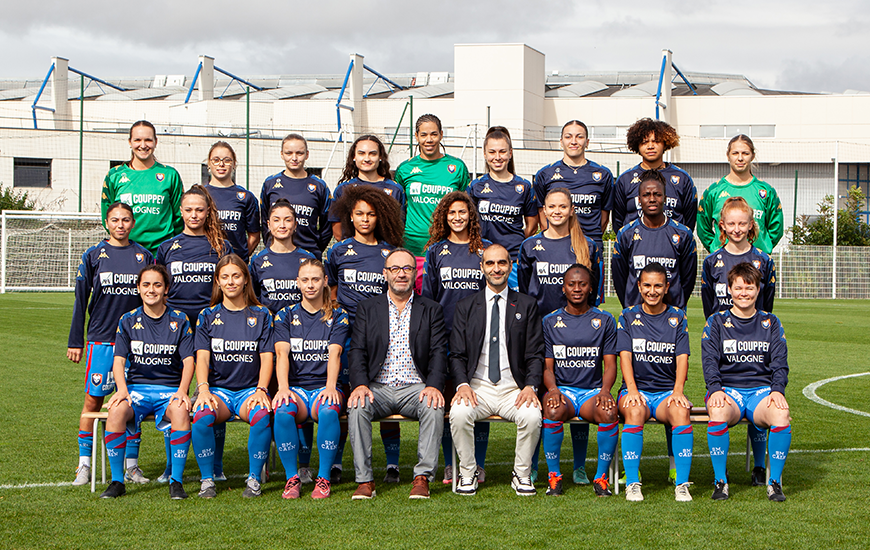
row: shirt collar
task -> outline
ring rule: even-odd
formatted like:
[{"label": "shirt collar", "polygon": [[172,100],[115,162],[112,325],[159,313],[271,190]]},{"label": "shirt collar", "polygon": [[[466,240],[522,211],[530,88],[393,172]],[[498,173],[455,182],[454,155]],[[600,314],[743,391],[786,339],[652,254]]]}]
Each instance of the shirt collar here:
[{"label": "shirt collar", "polygon": [[[386,292],[389,305],[397,309],[398,309],[398,307],[394,301],[392,300],[391,296],[388,290],[387,294]],[[414,292],[412,292],[410,297],[407,303],[406,302],[406,307],[412,304],[413,302],[414,296]]]},{"label": "shirt collar", "polygon": [[[491,302],[496,293],[487,285],[485,289],[485,295],[487,303]],[[507,302],[508,290],[508,286],[506,286],[501,292],[497,293],[502,299],[504,304]]]}]

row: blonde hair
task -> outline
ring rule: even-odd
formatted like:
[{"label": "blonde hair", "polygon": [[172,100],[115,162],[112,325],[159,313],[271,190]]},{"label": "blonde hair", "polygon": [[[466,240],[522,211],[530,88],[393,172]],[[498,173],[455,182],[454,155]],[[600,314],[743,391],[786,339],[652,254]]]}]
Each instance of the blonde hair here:
[{"label": "blonde hair", "polygon": [[583,231],[577,219],[570,192],[565,188],[559,188],[551,189],[547,194],[545,200],[554,194],[561,194],[565,196],[571,206],[568,224],[571,245],[575,255],[575,262],[591,269],[591,261],[589,248]]},{"label": "blonde hair", "polygon": [[[334,310],[337,308],[338,304],[331,299],[331,291],[329,285],[324,285],[323,292],[323,304],[321,308],[323,314],[321,321],[325,323],[332,318]],[[307,258],[300,261],[299,268],[300,272],[303,267],[311,266],[320,270],[325,281],[327,276],[325,268],[323,264],[320,260],[313,258]]]},{"label": "blonde hair", "polygon": [[751,244],[759,237],[759,227],[754,218],[754,211],[744,198],[739,197],[730,197],[725,201],[719,214],[718,225],[720,230],[719,239],[722,246],[726,245],[727,239],[725,232],[723,219],[726,213],[735,210],[742,211],[748,215],[751,223],[751,226],[747,234],[747,239]]}]

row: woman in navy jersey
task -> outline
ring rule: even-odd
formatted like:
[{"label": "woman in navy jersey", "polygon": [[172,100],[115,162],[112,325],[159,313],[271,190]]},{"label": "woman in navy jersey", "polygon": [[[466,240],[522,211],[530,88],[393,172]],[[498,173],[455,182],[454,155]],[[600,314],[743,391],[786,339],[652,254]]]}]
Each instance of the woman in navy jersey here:
[{"label": "woman in navy jersey", "polygon": [[586,265],[572,264],[565,273],[562,287],[568,304],[543,318],[543,330],[545,345],[545,367],[543,378],[547,392],[542,400],[543,408],[543,444],[549,472],[547,495],[562,495],[562,477],[559,464],[562,441],[564,436],[563,423],[576,416],[598,425],[598,464],[593,483],[595,494],[602,497],[611,496],[608,473],[618,438],[618,422],[616,407],[611,391],[617,375],[616,356],[616,322],[608,312],[590,306],[589,299],[595,288],[593,273]]},{"label": "woman in navy jersey", "polygon": [[294,208],[297,223],[296,244],[319,258],[332,237],[332,232],[327,220],[332,198],[329,190],[324,181],[315,176],[308,175],[304,165],[309,156],[307,141],[300,134],[288,134],[282,142],[281,157],[286,167],[284,171],[267,178],[263,184],[260,198],[261,218],[267,219],[270,208],[280,198],[286,198]]},{"label": "woman in navy jersey", "polygon": [[[67,358],[77,364],[85,357],[86,364],[85,398],[82,413],[99,412],[105,398],[116,389],[112,373],[113,349],[119,319],[125,313],[142,304],[136,286],[139,270],[153,262],[153,257],[145,248],[129,240],[129,235],[135,224],[132,208],[125,203],[115,202],[108,207],[105,222],[110,236],[86,251],[82,256],[76,278],[74,307],[68,342]],[[73,485],[86,485],[90,480],[93,428],[92,420],[81,417],[78,435],[79,461]],[[135,482],[144,483],[148,482],[135,462],[130,465],[128,472]],[[131,432],[131,441],[138,451],[138,438]],[[86,313],[88,318],[87,329],[87,346],[85,346],[85,325]]]},{"label": "woman in navy jersey", "polygon": [[[370,186],[361,185],[345,189],[340,201],[336,203],[335,211],[341,221],[343,234],[353,236],[333,244],[328,251],[325,265],[332,297],[347,312],[352,326],[358,302],[386,291],[387,287],[383,272],[384,260],[391,250],[403,245],[403,231],[401,213],[398,203],[380,190]],[[380,428],[387,456],[387,471],[385,482],[399,482],[398,470],[400,430],[398,423],[381,421]],[[347,383],[347,361],[344,357],[341,381]],[[336,482],[340,477],[340,472],[336,472]]]},{"label": "woman in navy jersey", "polygon": [[342,234],[342,227],[340,218],[334,206],[347,188],[359,185],[370,185],[379,189],[396,200],[404,214],[406,204],[404,189],[390,178],[390,167],[387,152],[381,140],[376,136],[368,134],[357,138],[349,149],[345,167],[341,178],[333,193],[333,207],[330,212],[329,219],[332,229],[332,234],[336,241],[340,241],[350,236]]},{"label": "woman in navy jersey", "polygon": [[482,237],[506,247],[514,263],[508,285],[513,289],[517,288],[516,262],[522,241],[535,234],[538,224],[538,210],[533,187],[530,182],[516,175],[511,140],[508,130],[500,125],[488,129],[483,147],[488,173],[472,182],[467,191],[474,202],[479,214]]},{"label": "woman in navy jersey", "polygon": [[638,304],[642,301],[638,289],[638,279],[640,271],[647,264],[653,262],[661,264],[666,268],[669,285],[669,304],[684,310],[694,288],[697,276],[697,252],[693,233],[688,228],[665,215],[666,195],[667,186],[661,174],[654,170],[647,170],[640,176],[639,195],[643,216],[624,226],[617,234],[611,264],[614,286],[620,302],[624,308]]},{"label": "woman in navy jersey", "polygon": [[284,308],[300,302],[302,298],[300,291],[297,287],[296,280],[300,263],[307,258],[314,258],[313,254],[295,245],[294,240],[297,224],[295,211],[287,199],[279,199],[270,207],[267,221],[269,232],[269,240],[267,246],[252,258],[249,266],[254,290],[260,302],[274,314]]},{"label": "woman in navy jersey", "polygon": [[702,363],[707,390],[706,405],[710,418],[707,433],[707,440],[715,475],[713,500],[724,500],[730,497],[726,467],[730,440],[729,429],[745,417],[758,431],[765,432],[769,429],[768,444],[770,475],[765,484],[769,500],[779,502],[786,500],[781,487],[781,477],[792,440],[789,407],[784,394],[789,372],[787,344],[781,323],[774,314],[757,310],[763,274],[751,264],[746,262],[735,265],[728,273],[728,284],[733,303],[731,308],[714,314],[707,320],[702,337]]},{"label": "woman in navy jersey", "polygon": [[156,429],[170,433],[172,465],[169,492],[172,499],[188,498],[182,484],[185,464],[191,437],[189,412],[191,404],[188,394],[194,371],[193,335],[186,315],[165,306],[170,277],[164,266],[152,264],[140,270],[137,287],[144,305],[125,314],[120,320],[115,341],[113,370],[118,390],[108,402],[108,415],[105,432],[105,443],[113,480],[100,498],[115,498],[126,493],[124,463],[126,444],[125,426],[132,424],[139,425],[146,416],[154,414]]},{"label": "woman in navy jersey", "polygon": [[208,155],[208,168],[211,175],[209,183],[205,186],[215,203],[225,237],[231,243],[233,252],[247,261],[254,252],[260,241],[261,221],[258,201],[253,193],[234,183],[233,178],[237,162],[235,151],[227,142],[219,141],[211,146]]},{"label": "woman in navy jersey", "polygon": [[675,129],[664,121],[642,118],[629,127],[626,137],[628,149],[641,156],[641,162],[619,176],[614,186],[612,221],[614,233],[618,233],[621,228],[641,216],[642,212],[639,196],[640,175],[647,170],[656,170],[661,174],[666,184],[667,202],[664,209],[665,215],[688,227],[690,231],[694,231],[698,210],[698,200],[696,187],[691,177],[683,170],[672,163],[665,162],[663,158],[665,152],[679,146],[680,139]]},{"label": "woman in navy jersey", "polygon": [[[451,329],[455,306],[458,300],[482,290],[485,286],[480,265],[483,250],[492,243],[482,238],[480,222],[473,201],[466,192],[454,191],[444,196],[433,213],[429,240],[426,246],[422,291],[422,296],[436,301],[443,307],[445,323],[448,334]],[[485,457],[488,443],[489,423],[475,423],[475,451],[478,468],[478,483],[485,481]],[[442,443],[444,450],[445,466],[443,484],[451,483],[453,478],[452,459],[452,440],[449,422],[446,419]],[[448,383],[446,387],[453,387]]]},{"label": "woman in navy jersey", "polygon": [[320,261],[312,258],[304,260],[299,268],[298,285],[302,295],[301,303],[283,309],[277,314],[275,330],[276,368],[279,389],[274,398],[276,445],[288,479],[282,495],[286,500],[299,498],[302,484],[297,471],[297,451],[300,444],[297,424],[310,419],[318,424],[317,439],[320,463],[319,470],[311,496],[316,499],[329,498],[331,469],[338,450],[340,433],[339,414],[344,402],[344,396],[338,385],[341,357],[350,326],[347,313],[331,298],[324,267]]},{"label": "woman in navy jersey", "polygon": [[551,189],[559,187],[567,189],[573,204],[576,216],[582,227],[584,234],[596,242],[599,248],[602,248],[602,237],[608,223],[612,202],[613,177],[609,169],[586,158],[585,153],[589,143],[588,130],[585,124],[578,120],[571,120],[563,126],[561,132],[560,145],[563,151],[562,159],[539,170],[534,177],[534,190],[538,202],[540,223],[542,228],[548,227],[544,209],[545,205],[544,201]]},{"label": "woman in navy jersey", "polygon": [[[589,267],[596,276],[601,273],[601,254],[599,246],[585,234],[575,214],[575,208],[571,200],[571,193],[565,188],[557,187],[549,190],[543,199],[546,228],[541,232],[525,240],[521,245],[518,263],[518,280],[520,292],[537,297],[539,311],[543,317],[567,304],[562,288],[563,275],[569,266],[576,263]],[[585,472],[585,460],[588,443],[589,425],[571,425],[572,443],[574,451],[574,462],[573,481],[578,484],[589,484],[588,477]],[[589,297],[590,305],[597,305],[601,285],[596,277],[595,286]],[[533,458],[533,478],[537,479],[537,468],[538,448]]]},{"label": "woman in navy jersey", "polygon": [[200,313],[195,337],[197,389],[199,393],[194,406],[193,445],[201,475],[200,498],[212,498],[216,496],[214,477],[215,425],[238,416],[251,426],[248,441],[249,473],[242,497],[260,497],[261,472],[265,465],[272,436],[270,419],[271,399],[267,388],[273,373],[274,345],[272,340],[273,318],[268,309],[259,304],[253,291],[247,266],[239,256],[229,253],[221,259],[216,266],[211,306]]},{"label": "woman in navy jersey", "polygon": [[689,478],[693,445],[693,433],[689,418],[692,404],[683,393],[688,371],[689,338],[685,312],[667,304],[668,288],[667,271],[660,263],[648,263],[641,271],[637,284],[642,303],[622,310],[617,327],[617,344],[623,381],[618,400],[618,411],[625,420],[622,438],[623,461],[626,474],[626,501],[643,501],[638,465],[642,454],[644,425],[651,417],[672,429],[676,474],[675,500],[683,502],[693,500],[689,491]]}]

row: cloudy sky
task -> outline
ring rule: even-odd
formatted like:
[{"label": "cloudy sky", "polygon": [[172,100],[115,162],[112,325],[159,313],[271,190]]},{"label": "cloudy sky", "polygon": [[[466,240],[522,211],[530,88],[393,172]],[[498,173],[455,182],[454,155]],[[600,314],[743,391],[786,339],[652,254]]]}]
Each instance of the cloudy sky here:
[{"label": "cloudy sky", "polygon": [[382,72],[452,71],[454,43],[523,42],[546,54],[547,71],[618,70],[658,70],[662,48],[672,49],[675,63],[684,71],[744,74],[759,87],[788,90],[842,92],[847,89],[870,90],[870,3],[865,0],[724,2],[707,0],[609,1],[563,0],[443,0],[424,2],[409,0],[317,0],[309,4],[294,0],[214,0],[208,3],[154,0],[139,3],[97,0],[41,1],[37,10],[28,2],[6,2],[0,24],[0,78],[43,78],[53,55],[69,58],[72,67],[103,77],[193,74],[199,53],[214,56],[217,65],[238,75],[344,73],[350,52],[365,54],[367,64]]}]

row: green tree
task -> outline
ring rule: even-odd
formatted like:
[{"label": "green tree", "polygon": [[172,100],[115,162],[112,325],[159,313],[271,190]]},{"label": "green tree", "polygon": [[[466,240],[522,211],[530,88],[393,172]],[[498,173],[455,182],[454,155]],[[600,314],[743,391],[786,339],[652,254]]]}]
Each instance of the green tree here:
[{"label": "green tree", "polygon": [[29,199],[27,192],[16,192],[13,188],[0,186],[0,211],[7,210],[35,210],[35,201]]},{"label": "green tree", "polygon": [[[837,214],[838,232],[837,245],[842,246],[870,246],[870,225],[860,219],[858,214],[865,199],[864,195],[860,188],[854,187],[849,190]],[[811,222],[808,215],[802,215],[796,225],[792,227],[792,244],[799,245],[812,245],[831,246],[833,242],[833,195],[826,195],[818,207],[819,217]]]}]

